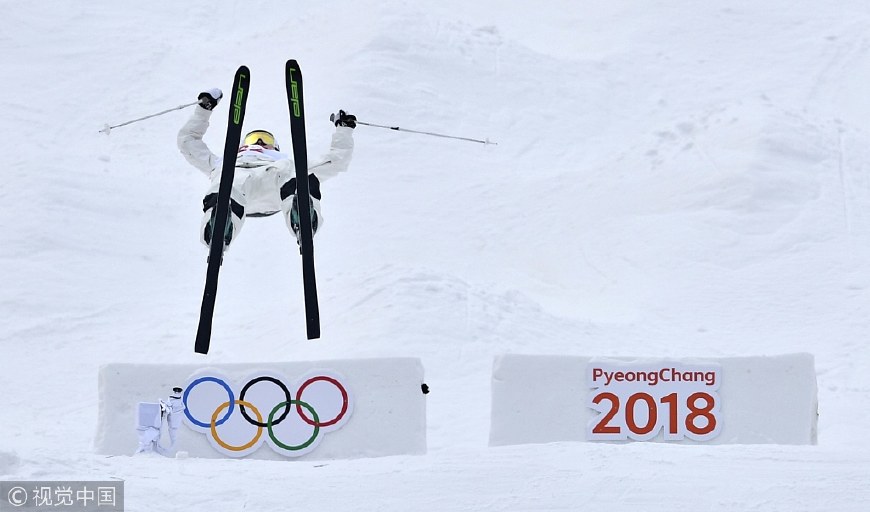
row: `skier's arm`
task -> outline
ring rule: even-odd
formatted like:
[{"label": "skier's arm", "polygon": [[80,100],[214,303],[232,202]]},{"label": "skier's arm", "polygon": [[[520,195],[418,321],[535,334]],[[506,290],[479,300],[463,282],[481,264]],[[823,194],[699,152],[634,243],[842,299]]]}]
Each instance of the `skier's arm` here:
[{"label": "skier's arm", "polygon": [[328,153],[322,157],[321,161],[311,166],[311,172],[317,176],[321,181],[331,178],[342,172],[346,171],[349,165],[353,152],[354,145],[353,136],[353,128],[345,126],[337,126],[335,132],[332,137],[332,141],[330,149]]},{"label": "skier's arm", "polygon": [[209,119],[212,112],[196,105],[192,115],[179,131],[177,138],[177,144],[181,153],[189,163],[210,177],[213,170],[218,167],[220,160],[218,156],[212,153],[202,139],[209,125]]}]

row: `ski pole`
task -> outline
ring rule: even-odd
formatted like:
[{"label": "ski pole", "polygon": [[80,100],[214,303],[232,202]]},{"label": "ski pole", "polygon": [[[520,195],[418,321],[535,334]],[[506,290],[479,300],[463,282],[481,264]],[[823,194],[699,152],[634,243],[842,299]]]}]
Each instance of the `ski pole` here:
[{"label": "ski pole", "polygon": [[[355,124],[400,131],[420,134],[466,141],[485,144],[486,145],[496,145],[498,144],[487,139],[483,140],[471,138],[440,134],[431,132],[421,131],[397,127],[376,124],[364,122],[357,120]],[[330,114],[330,121],[334,122],[335,114]]]},{"label": "ski pole", "polygon": [[112,129],[124,126],[140,121],[165,114],[176,110],[180,110],[199,103],[199,101],[193,101],[195,102],[188,103],[153,114],[121,123],[117,125],[111,126],[106,124],[103,129],[99,130],[100,133],[106,133],[108,136]]}]

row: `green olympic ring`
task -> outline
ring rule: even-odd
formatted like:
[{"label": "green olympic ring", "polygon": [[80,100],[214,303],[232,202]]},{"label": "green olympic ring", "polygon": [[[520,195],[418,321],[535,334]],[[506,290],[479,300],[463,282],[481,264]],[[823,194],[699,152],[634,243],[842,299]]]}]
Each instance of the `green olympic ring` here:
[{"label": "green olympic ring", "polygon": [[[319,418],[313,407],[307,403],[299,400],[288,400],[275,406],[269,415],[267,423],[268,434],[272,441],[279,447],[289,451],[296,451],[304,449],[308,447],[316,440],[319,433],[320,427],[318,426]],[[310,412],[314,419],[314,430],[312,436],[305,442],[299,445],[293,446],[285,444],[278,440],[272,429],[273,423],[273,419],[278,410],[283,407],[292,405],[302,406]]]}]

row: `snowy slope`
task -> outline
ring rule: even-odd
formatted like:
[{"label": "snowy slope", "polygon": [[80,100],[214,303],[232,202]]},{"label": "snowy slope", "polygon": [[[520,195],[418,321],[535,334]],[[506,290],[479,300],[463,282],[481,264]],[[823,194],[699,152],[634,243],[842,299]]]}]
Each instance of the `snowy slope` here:
[{"label": "snowy slope", "polygon": [[[688,510],[868,510],[866,423],[870,422],[867,334],[870,329],[870,175],[868,165],[870,5],[854,0],[832,6],[809,1],[725,2],[470,2],[345,1],[290,6],[285,2],[64,2],[3,2],[3,78],[18,89],[1,100],[7,163],[3,176],[0,257],[0,381],[7,402],[0,417],[0,479],[125,479],[128,510],[213,510],[323,508],[334,510]],[[351,173],[323,184],[326,225],[316,239],[323,340],[304,342],[301,279],[294,243],[277,217],[250,221],[228,254],[221,278],[210,363],[408,355],[423,359],[429,385],[429,455],[328,463],[176,460],[93,456],[98,366],[112,362],[204,362],[192,349],[206,256],[197,238],[205,179],[176,152],[175,137],[187,110],[100,134],[99,128],[194,100],[198,91],[215,86],[228,90],[237,65],[249,65],[253,79],[245,127],[269,129],[289,145],[282,63],[296,57],[305,71],[309,154],[325,150],[332,130],[327,115],[341,107],[370,122],[494,140],[492,147],[359,126]],[[799,352],[815,354],[819,386],[819,445],[811,447],[727,447],[565,444],[487,448],[492,356],[506,352],[607,356],[738,356]],[[205,139],[217,153],[221,148],[227,110],[222,103]]]}]

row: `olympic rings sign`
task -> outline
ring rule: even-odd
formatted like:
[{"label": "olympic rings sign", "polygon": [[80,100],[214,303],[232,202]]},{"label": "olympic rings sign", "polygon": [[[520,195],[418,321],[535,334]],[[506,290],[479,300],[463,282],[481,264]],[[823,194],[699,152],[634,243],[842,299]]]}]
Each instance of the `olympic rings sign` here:
[{"label": "olympic rings sign", "polygon": [[307,374],[288,385],[289,379],[272,372],[260,372],[247,377],[240,388],[232,385],[231,380],[224,375],[212,371],[194,375],[188,379],[183,395],[185,410],[184,423],[193,430],[204,434],[214,449],[229,457],[244,457],[256,451],[265,443],[275,452],[285,457],[298,457],[311,452],[319,445],[325,433],[341,429],[349,420],[353,411],[354,399],[343,377],[331,371],[318,371]]}]

